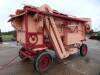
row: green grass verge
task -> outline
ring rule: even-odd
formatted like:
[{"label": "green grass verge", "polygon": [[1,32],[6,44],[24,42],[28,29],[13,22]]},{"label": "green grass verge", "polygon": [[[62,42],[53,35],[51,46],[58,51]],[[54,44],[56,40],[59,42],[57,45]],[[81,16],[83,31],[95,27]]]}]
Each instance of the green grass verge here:
[{"label": "green grass verge", "polygon": [[4,41],[14,41],[15,40],[14,36],[10,34],[11,35],[2,35],[3,42]]}]

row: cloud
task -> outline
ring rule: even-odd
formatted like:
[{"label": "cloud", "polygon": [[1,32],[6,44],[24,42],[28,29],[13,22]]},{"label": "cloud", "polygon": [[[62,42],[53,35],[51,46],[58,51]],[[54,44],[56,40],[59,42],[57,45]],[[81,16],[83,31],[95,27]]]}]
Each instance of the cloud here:
[{"label": "cloud", "polygon": [[2,3],[0,1],[0,9],[3,11],[0,11],[0,27],[2,30],[3,31],[8,31],[13,30],[13,29],[10,24],[11,23],[7,23],[8,18],[9,19],[8,15],[9,17],[9,14],[14,13],[16,9],[19,9],[23,7],[23,4],[26,4],[36,6],[40,6],[44,4],[48,4],[52,7],[50,8],[53,8],[63,13],[64,13],[77,16],[80,17],[87,17],[92,19],[92,28],[98,30],[100,30],[100,25],[99,27],[100,21],[99,23],[100,19],[100,16],[99,18],[100,12],[100,1],[98,0],[73,0],[75,1],[71,0],[3,0]]}]

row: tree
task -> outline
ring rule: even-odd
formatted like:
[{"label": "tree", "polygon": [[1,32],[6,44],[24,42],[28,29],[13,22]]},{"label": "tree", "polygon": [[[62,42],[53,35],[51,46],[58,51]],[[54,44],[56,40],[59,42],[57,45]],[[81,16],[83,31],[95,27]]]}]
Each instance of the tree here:
[{"label": "tree", "polygon": [[0,30],[0,43],[2,43],[3,42],[1,32],[1,28]]}]

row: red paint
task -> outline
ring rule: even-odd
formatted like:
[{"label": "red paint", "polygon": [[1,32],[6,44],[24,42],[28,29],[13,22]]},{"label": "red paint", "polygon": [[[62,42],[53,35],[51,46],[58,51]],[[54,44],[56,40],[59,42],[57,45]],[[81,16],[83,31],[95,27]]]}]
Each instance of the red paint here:
[{"label": "red paint", "polygon": [[70,20],[75,21],[86,22],[86,21],[78,18],[72,17],[67,16],[69,15],[62,14],[58,12],[48,13],[50,12],[47,13],[40,11],[35,8],[29,6],[25,6],[24,9],[25,10],[27,10],[29,12],[38,13],[44,15],[49,15],[61,18]]},{"label": "red paint", "polygon": [[27,49],[31,49],[38,48],[45,48],[47,46],[44,44],[39,45],[27,44],[23,44],[23,47]]},{"label": "red paint", "polygon": [[32,56],[25,53],[26,52],[21,51],[21,54],[26,57],[30,59],[32,59]]},{"label": "red paint", "polygon": [[43,35],[43,32],[29,32],[26,34],[31,35]]},{"label": "red paint", "polygon": [[45,56],[40,59],[39,67],[40,69],[44,69],[48,68],[48,67],[51,62],[50,58],[47,56]]},{"label": "red paint", "polygon": [[86,55],[88,50],[87,48],[83,48],[83,54]]},{"label": "red paint", "polygon": [[16,12],[16,15],[18,15],[24,12],[23,10],[19,10],[19,8]]},{"label": "red paint", "polygon": [[[42,48],[46,46],[44,45],[39,45],[31,44],[29,41],[30,34],[31,35],[43,35],[44,38],[44,33],[42,32],[36,32],[38,33],[32,32],[33,33],[29,32],[28,31],[28,13],[31,13],[29,12],[33,13],[37,13],[43,16],[44,15],[50,15],[61,18],[66,19],[67,19],[69,20],[65,22],[64,21],[64,25],[67,25],[71,23],[72,22],[68,22],[71,21],[80,21],[85,23],[86,21],[76,18],[69,17],[68,15],[65,15],[58,12],[51,13],[47,13],[43,12],[40,11],[35,8],[29,6],[25,6],[23,11],[19,11],[18,13],[18,11],[15,13],[19,14],[23,12],[24,11],[25,12],[24,17],[25,26],[26,30],[22,32],[25,32],[26,38],[26,43],[22,45],[27,48]],[[65,30],[64,32],[66,32]],[[16,34],[16,36],[17,36],[17,35]],[[44,40],[43,39],[43,41],[44,41]]]},{"label": "red paint", "polygon": [[42,48],[46,46],[42,44],[40,45],[31,44],[29,41],[30,36],[35,35],[43,35],[43,32],[28,32],[28,12],[26,7],[25,9],[26,13],[24,17],[25,24],[26,32],[25,30],[26,39],[26,43],[22,45],[26,48],[32,48],[30,49],[37,48]]},{"label": "red paint", "polygon": [[[27,33],[28,33],[28,16],[27,13],[24,15],[25,28],[26,28],[25,36],[26,36],[26,44],[28,44],[28,36],[27,36]],[[26,11],[27,12],[27,11]]]}]

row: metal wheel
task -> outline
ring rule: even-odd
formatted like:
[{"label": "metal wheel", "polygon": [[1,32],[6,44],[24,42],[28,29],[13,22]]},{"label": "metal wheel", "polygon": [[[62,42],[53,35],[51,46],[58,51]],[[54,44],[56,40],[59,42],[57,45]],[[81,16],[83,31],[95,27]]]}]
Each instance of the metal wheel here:
[{"label": "metal wheel", "polygon": [[86,56],[88,51],[88,48],[86,44],[82,44],[80,48],[80,55],[82,56]]},{"label": "metal wheel", "polygon": [[39,54],[38,54],[34,60],[33,62],[34,68],[37,72],[42,73],[46,72],[50,67],[53,61],[53,59],[51,55],[47,52],[43,52]]}]

